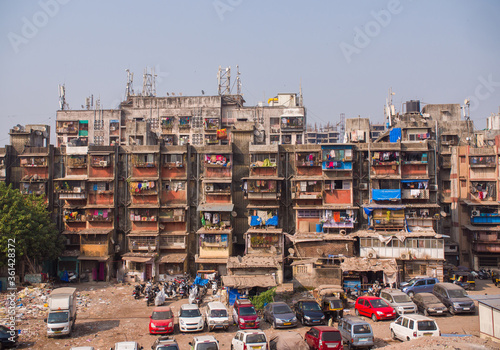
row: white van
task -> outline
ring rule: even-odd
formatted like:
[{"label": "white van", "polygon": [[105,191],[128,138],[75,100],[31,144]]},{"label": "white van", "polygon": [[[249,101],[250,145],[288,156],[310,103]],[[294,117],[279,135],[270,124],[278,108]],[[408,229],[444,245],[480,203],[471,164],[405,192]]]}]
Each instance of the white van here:
[{"label": "white van", "polygon": [[223,303],[219,302],[208,302],[206,310],[206,323],[209,331],[216,329],[222,329],[227,330],[229,327],[229,315],[227,310]]},{"label": "white van", "polygon": [[407,315],[402,315],[395,321],[390,324],[391,336],[394,339],[399,339],[403,341],[408,341],[419,337],[426,336],[440,336],[441,333],[437,324],[433,319],[423,316],[415,314],[409,314]]}]

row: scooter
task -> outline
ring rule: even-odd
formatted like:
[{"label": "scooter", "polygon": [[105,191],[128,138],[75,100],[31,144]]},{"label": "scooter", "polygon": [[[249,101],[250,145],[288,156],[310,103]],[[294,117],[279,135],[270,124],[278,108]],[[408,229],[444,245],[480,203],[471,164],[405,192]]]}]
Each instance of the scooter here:
[{"label": "scooter", "polygon": [[134,299],[139,299],[141,296],[141,287],[140,285],[136,285],[132,294],[134,297]]},{"label": "scooter", "polygon": [[217,293],[218,287],[217,282],[218,281],[214,280],[212,282],[212,295],[216,295]]}]

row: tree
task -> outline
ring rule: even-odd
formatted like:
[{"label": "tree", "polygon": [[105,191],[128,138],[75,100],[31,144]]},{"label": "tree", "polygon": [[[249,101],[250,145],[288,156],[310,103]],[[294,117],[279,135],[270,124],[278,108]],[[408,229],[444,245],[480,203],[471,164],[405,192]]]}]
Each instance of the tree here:
[{"label": "tree", "polygon": [[[9,244],[15,242],[16,262],[17,269],[19,272],[19,266],[27,266],[29,273],[37,273],[41,272],[41,263],[46,260],[56,259],[61,253],[64,248],[64,241],[62,237],[58,232],[55,223],[51,221],[50,214],[46,207],[45,196],[24,195],[17,189],[13,189],[11,185],[7,186],[4,182],[0,184],[0,266],[6,265],[8,261],[7,258],[8,254]],[[24,274],[23,267],[20,272]]]}]

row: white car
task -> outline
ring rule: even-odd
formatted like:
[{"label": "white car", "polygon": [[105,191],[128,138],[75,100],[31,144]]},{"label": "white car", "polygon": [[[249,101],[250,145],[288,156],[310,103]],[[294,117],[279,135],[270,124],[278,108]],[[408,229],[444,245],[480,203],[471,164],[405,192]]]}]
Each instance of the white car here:
[{"label": "white car", "polygon": [[255,330],[242,330],[238,331],[232,341],[231,346],[231,350],[243,350],[247,349],[258,350],[268,350],[267,339],[265,333],[261,330],[257,329]]},{"label": "white car", "polygon": [[229,327],[229,317],[228,312],[226,308],[223,303],[217,301],[215,302],[208,302],[206,310],[206,323],[209,331],[216,329],[222,329],[227,330]]},{"label": "white car", "polygon": [[114,350],[141,350],[144,348],[139,346],[137,342],[127,341],[125,342],[121,342],[115,343],[115,345]]},{"label": "white car", "polygon": [[73,347],[69,349],[71,350],[94,350],[94,347],[90,346],[83,346],[81,347]]},{"label": "white car", "polygon": [[391,336],[394,339],[399,339],[403,341],[407,341],[418,338],[424,336],[440,336],[441,333],[438,326],[434,320],[430,318],[423,316],[415,314],[408,315],[402,315],[395,321],[390,324]]},{"label": "white car", "polygon": [[194,337],[193,342],[188,343],[191,347],[191,350],[219,350],[219,344],[215,337],[211,336],[201,336],[197,337]]},{"label": "white car", "polygon": [[182,304],[179,313],[179,328],[181,332],[203,331],[204,327],[204,320],[199,308],[196,304]]}]

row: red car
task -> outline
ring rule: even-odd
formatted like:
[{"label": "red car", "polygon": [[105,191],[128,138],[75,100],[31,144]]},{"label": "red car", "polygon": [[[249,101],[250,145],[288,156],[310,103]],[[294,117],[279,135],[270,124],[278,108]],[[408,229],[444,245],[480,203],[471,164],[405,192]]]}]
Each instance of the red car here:
[{"label": "red car", "polygon": [[166,334],[174,332],[174,317],[170,307],[156,307],[153,311],[151,317],[150,315],[149,330],[150,334]]},{"label": "red car", "polygon": [[315,326],[310,329],[305,335],[304,339],[308,345],[310,350],[343,350],[342,339],[341,334],[339,330],[333,327],[325,326]]},{"label": "red car", "polygon": [[257,314],[253,305],[249,300],[245,299],[237,299],[233,307],[233,317],[234,323],[236,323],[240,329],[254,329],[259,328],[260,324],[260,319]]},{"label": "red car", "polygon": [[362,315],[366,316],[371,317],[374,322],[381,320],[392,319],[396,317],[397,315],[394,309],[390,306],[385,301],[378,297],[372,296],[362,296],[358,297],[355,303],[355,313],[357,316]]}]

